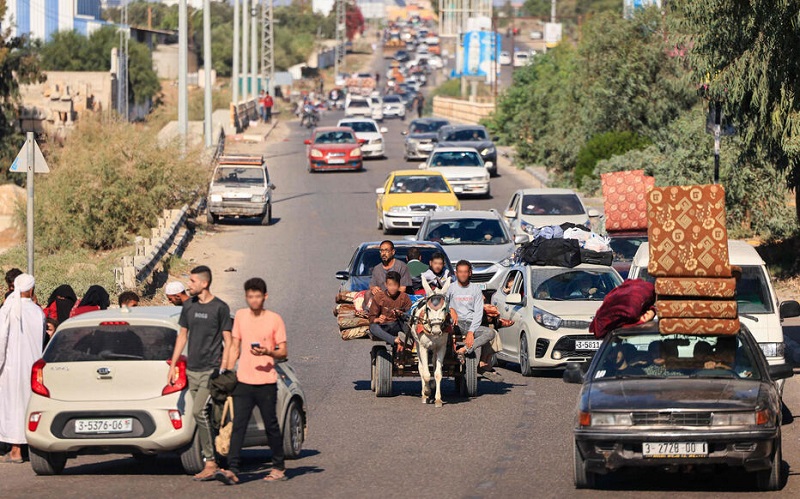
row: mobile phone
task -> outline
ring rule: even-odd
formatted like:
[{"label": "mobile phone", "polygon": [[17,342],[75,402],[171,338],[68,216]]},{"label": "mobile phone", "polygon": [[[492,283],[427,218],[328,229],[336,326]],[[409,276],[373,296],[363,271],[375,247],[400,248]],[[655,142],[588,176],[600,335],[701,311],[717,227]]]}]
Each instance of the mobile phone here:
[{"label": "mobile phone", "polygon": [[259,348],[261,346],[259,342],[255,342],[251,343],[251,348]]}]

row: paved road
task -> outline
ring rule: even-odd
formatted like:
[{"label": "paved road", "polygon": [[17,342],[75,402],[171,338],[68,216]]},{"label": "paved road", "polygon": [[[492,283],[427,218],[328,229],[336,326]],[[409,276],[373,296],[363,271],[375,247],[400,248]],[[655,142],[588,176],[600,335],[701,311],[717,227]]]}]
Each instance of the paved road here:
[{"label": "paved road", "polygon": [[[219,483],[197,483],[182,474],[177,459],[166,457],[142,464],[124,455],[80,457],[70,461],[63,477],[36,477],[28,466],[0,465],[0,497],[85,497],[88,493],[98,497],[201,497],[219,495],[250,497],[265,492],[277,497],[415,497],[419,498],[600,497],[669,497],[678,489],[682,497],[718,497],[720,491],[754,491],[751,479],[738,471],[712,475],[670,475],[656,472],[620,474],[604,482],[611,491],[577,492],[572,487],[571,428],[578,386],[564,384],[557,375],[525,379],[513,368],[502,371],[506,382],[496,384],[480,380],[480,396],[470,400],[455,397],[452,380],[444,382],[445,405],[441,410],[420,403],[418,380],[396,381],[396,397],[377,399],[369,389],[369,341],[340,341],[331,312],[337,284],[333,273],[346,265],[357,243],[382,237],[375,227],[374,192],[390,170],[408,166],[402,162],[400,122],[388,122],[388,160],[368,161],[366,173],[307,174],[304,160],[303,132],[292,122],[288,139],[264,147],[277,188],[273,227],[237,223],[216,227],[213,234],[196,239],[189,255],[212,266],[215,273],[213,290],[234,307],[244,306],[241,286],[246,277],[262,276],[269,282],[269,306],[283,315],[288,325],[290,359],[302,379],[310,405],[310,430],[306,448],[300,460],[289,462],[290,481],[267,485],[258,480],[269,451],[256,450],[245,453],[251,481],[224,491]],[[465,200],[464,208],[502,208],[512,190],[527,183],[527,174],[501,169],[501,177],[492,180],[495,199]],[[797,423],[784,427],[784,458],[791,473],[800,458]],[[786,400],[790,411],[800,411],[797,380],[788,382]],[[800,492],[800,477],[790,474],[787,488],[777,496],[797,496]],[[324,116],[323,124],[331,124],[338,116]]]}]

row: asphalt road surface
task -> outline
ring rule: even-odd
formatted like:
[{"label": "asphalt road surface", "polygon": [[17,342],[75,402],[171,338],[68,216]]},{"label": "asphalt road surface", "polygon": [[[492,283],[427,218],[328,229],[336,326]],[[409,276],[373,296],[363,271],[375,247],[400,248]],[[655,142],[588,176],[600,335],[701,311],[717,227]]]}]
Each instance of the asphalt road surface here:
[{"label": "asphalt road surface", "polygon": [[[269,284],[268,307],[282,314],[288,326],[289,359],[300,375],[310,407],[309,432],[302,458],[287,463],[290,481],[270,484],[261,482],[269,450],[246,450],[244,484],[228,488],[216,482],[198,483],[183,475],[177,458],[166,456],[143,463],[125,455],[83,456],[69,461],[63,476],[37,478],[28,465],[0,465],[0,497],[207,497],[216,496],[331,497],[498,498],[521,497],[671,497],[717,497],[724,493],[755,492],[754,479],[739,471],[698,475],[670,474],[654,471],[621,473],[603,480],[604,491],[575,491],[572,482],[572,428],[578,386],[564,384],[558,374],[523,379],[515,365],[501,370],[506,382],[494,383],[480,379],[478,398],[466,399],[456,396],[452,380],[444,381],[444,408],[421,404],[419,380],[404,379],[394,382],[395,397],[377,399],[369,388],[369,341],[341,341],[331,311],[338,284],[333,274],[346,266],[355,247],[362,241],[383,239],[375,224],[375,192],[391,170],[415,165],[402,162],[402,122],[387,122],[388,159],[367,161],[365,172],[307,174],[302,139],[308,135],[295,121],[286,124],[292,131],[286,140],[264,146],[276,192],[273,227],[238,222],[215,227],[211,235],[197,237],[190,252],[199,263],[208,263],[215,272],[213,291],[235,308],[245,305],[241,285],[247,277],[263,276]],[[501,176],[492,180],[493,199],[464,200],[463,208],[503,208],[513,190],[530,182],[526,174],[500,168]],[[784,458],[789,475],[787,487],[775,496],[798,497],[800,482],[794,468],[800,460],[797,424],[788,416],[783,430]],[[797,379],[786,383],[787,414],[800,411]],[[336,113],[323,116],[322,124],[333,124],[340,116]]]}]

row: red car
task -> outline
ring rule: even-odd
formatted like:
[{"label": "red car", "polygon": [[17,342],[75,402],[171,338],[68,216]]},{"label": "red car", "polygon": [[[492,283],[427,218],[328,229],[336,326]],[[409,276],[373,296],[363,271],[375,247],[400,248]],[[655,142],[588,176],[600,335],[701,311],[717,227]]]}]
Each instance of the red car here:
[{"label": "red car", "polygon": [[313,131],[310,139],[305,140],[309,163],[309,172],[324,170],[363,170],[363,157],[360,145],[366,141],[357,138],[354,131],[350,128],[344,127],[318,127]]}]

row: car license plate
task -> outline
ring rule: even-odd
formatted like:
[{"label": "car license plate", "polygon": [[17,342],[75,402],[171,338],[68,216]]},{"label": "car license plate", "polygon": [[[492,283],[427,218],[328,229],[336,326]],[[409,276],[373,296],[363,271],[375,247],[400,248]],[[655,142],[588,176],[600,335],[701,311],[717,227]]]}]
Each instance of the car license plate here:
[{"label": "car license plate", "polygon": [[75,421],[75,433],[93,434],[116,433],[127,433],[132,431],[132,418],[117,418],[115,419],[80,419]]},{"label": "car license plate", "polygon": [[600,346],[601,342],[600,340],[575,340],[575,350],[598,350]]},{"label": "car license plate", "polygon": [[648,458],[690,458],[707,457],[708,453],[708,446],[706,442],[645,442],[643,445],[643,457]]},{"label": "car license plate", "polygon": [[412,222],[415,223],[419,223],[423,222],[425,217],[423,216],[415,216],[417,217],[412,217]]},{"label": "car license plate", "polygon": [[487,288],[487,284],[485,283],[479,283],[478,286],[481,291],[485,291]]},{"label": "car license plate", "polygon": [[329,159],[328,163],[333,165],[334,164],[344,164],[346,160],[342,159]]}]

